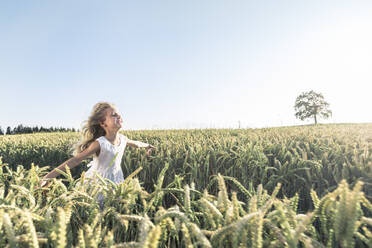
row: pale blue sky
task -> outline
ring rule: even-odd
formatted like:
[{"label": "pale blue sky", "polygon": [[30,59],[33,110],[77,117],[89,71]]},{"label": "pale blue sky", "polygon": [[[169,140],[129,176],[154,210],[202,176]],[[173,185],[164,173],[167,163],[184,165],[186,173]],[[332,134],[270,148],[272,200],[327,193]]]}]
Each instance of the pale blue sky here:
[{"label": "pale blue sky", "polygon": [[0,84],[1,88],[0,107],[0,125],[3,129],[21,124],[28,125],[79,127],[88,116],[94,104],[99,101],[108,101],[116,104],[124,119],[124,129],[237,127],[240,120],[241,127],[268,127],[273,126],[307,124],[295,119],[293,106],[296,98],[303,91],[314,90],[322,93],[330,104],[334,116],[326,122],[372,122],[372,1],[324,1],[280,1],[211,1],[204,0],[170,1],[36,1],[5,0],[0,2]]}]

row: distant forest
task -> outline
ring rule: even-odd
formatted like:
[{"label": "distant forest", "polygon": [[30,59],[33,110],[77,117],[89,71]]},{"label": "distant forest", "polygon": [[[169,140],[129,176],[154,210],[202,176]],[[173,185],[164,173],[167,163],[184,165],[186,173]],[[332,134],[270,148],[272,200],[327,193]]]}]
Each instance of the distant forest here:
[{"label": "distant forest", "polygon": [[8,135],[19,134],[35,133],[44,132],[65,132],[69,131],[74,132],[79,131],[74,128],[53,127],[48,128],[35,126],[35,127],[24,126],[21,124],[12,129],[8,126],[5,132],[0,125],[0,135],[4,135],[4,134]]}]

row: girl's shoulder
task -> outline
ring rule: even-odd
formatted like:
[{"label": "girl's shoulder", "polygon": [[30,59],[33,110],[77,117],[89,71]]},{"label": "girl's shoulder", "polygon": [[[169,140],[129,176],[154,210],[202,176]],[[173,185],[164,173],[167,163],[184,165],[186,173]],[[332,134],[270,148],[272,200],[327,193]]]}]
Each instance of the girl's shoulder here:
[{"label": "girl's shoulder", "polygon": [[101,146],[107,142],[107,139],[103,136],[101,136],[97,138],[96,141],[98,141],[101,147],[103,147]]},{"label": "girl's shoulder", "polygon": [[101,136],[97,138],[96,137],[96,141],[102,142],[100,141],[106,141],[106,140],[105,136]]}]

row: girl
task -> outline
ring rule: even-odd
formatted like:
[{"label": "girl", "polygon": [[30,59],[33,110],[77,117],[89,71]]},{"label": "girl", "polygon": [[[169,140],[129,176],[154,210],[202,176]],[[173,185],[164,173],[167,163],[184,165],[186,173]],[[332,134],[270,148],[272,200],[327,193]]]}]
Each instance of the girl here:
[{"label": "girl", "polygon": [[[87,178],[93,178],[96,173],[104,178],[108,178],[115,183],[119,183],[124,181],[123,173],[120,165],[126,145],[137,148],[144,147],[148,156],[151,152],[151,150],[156,148],[151,145],[138,141],[134,141],[119,133],[118,132],[122,126],[122,119],[114,105],[106,102],[100,102],[95,105],[89,118],[86,122],[82,129],[83,139],[76,147],[74,152],[74,156],[57,167],[60,170],[65,171],[65,166],[67,166],[71,169],[77,166],[85,159],[93,155],[93,161],[88,164],[89,169],[85,174]],[[41,182],[41,186],[47,185],[47,180],[61,174],[54,169],[46,175]]]}]

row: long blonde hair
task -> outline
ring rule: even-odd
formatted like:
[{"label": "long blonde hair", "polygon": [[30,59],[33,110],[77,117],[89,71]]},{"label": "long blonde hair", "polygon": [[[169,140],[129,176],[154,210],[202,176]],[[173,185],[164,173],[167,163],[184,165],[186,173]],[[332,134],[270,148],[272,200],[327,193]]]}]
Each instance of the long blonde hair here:
[{"label": "long blonde hair", "polygon": [[91,113],[88,119],[83,122],[82,133],[82,137],[80,143],[76,144],[72,155],[77,155],[89,147],[89,145],[95,141],[99,137],[106,135],[106,131],[102,128],[100,124],[105,120],[105,114],[107,109],[116,109],[115,105],[107,102],[100,102],[95,104]]}]

